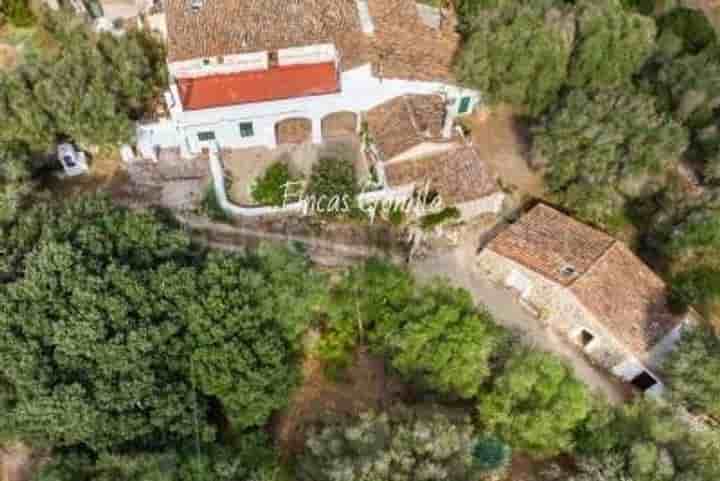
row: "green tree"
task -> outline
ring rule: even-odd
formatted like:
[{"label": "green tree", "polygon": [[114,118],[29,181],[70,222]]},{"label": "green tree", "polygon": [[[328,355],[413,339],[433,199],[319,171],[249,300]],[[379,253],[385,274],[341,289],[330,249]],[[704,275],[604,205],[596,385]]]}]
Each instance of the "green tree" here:
[{"label": "green tree", "polygon": [[418,380],[435,390],[464,398],[471,398],[477,394],[483,382],[489,377],[493,360],[502,352],[507,340],[507,334],[496,325],[487,311],[476,307],[469,293],[440,282],[425,286],[418,286],[407,272],[377,260],[371,260],[364,266],[350,270],[332,291],[327,327],[319,347],[320,354],[326,360],[341,364],[345,363],[356,344],[365,341],[377,353],[389,355],[391,365],[406,377]]},{"label": "green tree", "polygon": [[499,439],[491,436],[486,436],[477,440],[473,453],[476,462],[482,471],[487,472],[496,472],[504,468],[509,464],[511,455],[511,448]]},{"label": "green tree", "polygon": [[15,27],[28,27],[33,25],[36,21],[36,17],[31,8],[29,0],[3,0],[3,2],[0,6],[0,17],[5,16],[4,17]]},{"label": "green tree", "polygon": [[683,481],[687,480],[710,481],[717,478],[720,468],[715,461],[720,453],[720,436],[711,430],[692,430],[686,421],[678,418],[672,405],[651,400],[639,400],[617,408],[609,409],[599,422],[592,422],[583,427],[584,434],[579,435],[579,447],[582,453],[579,463],[579,475],[575,478],[579,481],[610,481],[630,479],[634,481]]},{"label": "green tree", "polygon": [[[22,436],[59,446],[85,445],[97,450],[132,442],[178,439],[191,435],[194,394],[185,374],[188,352],[181,325],[176,324],[177,314],[168,299],[192,277],[191,271],[172,261],[191,255],[186,236],[166,227],[149,214],[135,214],[122,210],[110,210],[104,201],[90,201],[71,208],[73,216],[63,215],[66,224],[48,226],[24,261],[23,275],[1,289],[0,336],[5,347],[2,352],[2,374],[14,387],[18,402],[3,414],[16,432]],[[208,437],[211,433],[201,417],[199,427]],[[199,411],[204,412],[205,398],[198,395]]]},{"label": "green tree", "polygon": [[663,366],[670,392],[674,399],[692,410],[720,417],[720,379],[717,375],[720,364],[720,339],[710,327],[699,327],[686,329],[683,333],[680,341]]},{"label": "green tree", "polygon": [[489,312],[483,308],[478,308],[467,291],[440,282],[433,285],[420,287],[411,302],[405,306],[400,316],[388,316],[381,320],[377,327],[376,342],[382,345],[377,347],[390,354],[392,365],[403,375],[420,379],[434,390],[468,399],[478,395],[481,385],[491,374],[492,361],[503,351],[507,337],[505,332],[495,324]]},{"label": "green tree", "polygon": [[656,28],[652,18],[624,9],[620,0],[580,0],[576,2],[578,13],[578,28],[575,47],[569,72],[569,84],[576,87],[603,88],[615,88],[630,85],[633,75],[638,72],[653,51],[656,32]]},{"label": "green tree", "polygon": [[409,481],[440,479],[451,481],[472,481],[480,479],[481,471],[474,462],[473,451],[475,432],[468,420],[452,421],[442,414],[408,413],[395,415],[367,413],[354,420],[319,427],[309,431],[306,447],[298,462],[298,475],[301,480],[328,481],[340,479],[351,481],[401,479]]},{"label": "green tree", "polygon": [[592,93],[582,90],[574,90],[569,93],[558,108],[548,114],[534,130],[534,156],[548,160],[546,179],[549,190],[557,195],[559,201],[569,209],[581,213],[584,220],[608,226],[624,209],[627,199],[650,195],[662,189],[667,183],[667,175],[673,171],[688,142],[687,132],[666,114],[658,111],[653,97],[632,91],[605,91]]},{"label": "green tree", "polygon": [[465,43],[459,60],[458,75],[461,80],[486,94],[490,102],[506,102],[511,104],[527,106],[532,115],[538,115],[554,102],[567,76],[567,69],[573,45],[574,13],[566,9],[554,9],[543,15],[539,13],[537,5],[529,4],[520,9],[512,16],[498,18],[485,17],[475,22],[474,29]]},{"label": "green tree", "polygon": [[498,435],[516,449],[523,450],[537,456],[549,456],[571,451],[574,446],[574,431],[586,420],[592,409],[592,398],[585,385],[576,379],[567,366],[551,355],[536,351],[520,350],[510,359],[504,369],[494,381],[490,392],[480,396],[478,406],[480,424]]},{"label": "green tree", "polygon": [[217,254],[209,256],[190,291],[203,293],[202,298],[190,297],[182,310],[189,328],[194,374],[202,391],[219,398],[230,421],[238,428],[265,424],[272,412],[286,404],[291,390],[299,381],[298,358],[300,354],[299,337],[308,325],[315,307],[315,295],[321,292],[319,278],[311,273],[304,259],[286,252],[262,248],[257,257],[242,257]]},{"label": "green tree", "polygon": [[43,54],[26,63],[22,69],[0,73],[0,123],[13,126],[0,132],[0,140],[23,143],[42,153],[52,149],[58,140],[69,138],[83,145],[113,145],[130,140],[133,134],[133,122],[151,108],[152,101],[167,83],[163,48],[145,32],[132,32],[117,38],[108,33],[96,34],[84,23],[64,13],[47,13],[42,19],[41,31],[53,48],[43,49]]}]

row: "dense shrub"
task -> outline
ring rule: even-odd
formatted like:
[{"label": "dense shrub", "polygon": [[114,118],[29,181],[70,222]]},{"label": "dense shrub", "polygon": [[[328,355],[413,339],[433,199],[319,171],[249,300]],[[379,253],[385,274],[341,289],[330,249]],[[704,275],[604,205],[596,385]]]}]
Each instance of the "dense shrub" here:
[{"label": "dense shrub", "polygon": [[679,7],[672,10],[660,18],[658,24],[660,35],[671,33],[683,40],[683,51],[690,53],[697,53],[707,47],[716,43],[717,36],[714,28],[702,11],[684,7]]},{"label": "dense shrub", "polygon": [[2,4],[0,4],[0,14],[11,24],[16,27],[29,27],[36,23],[37,19],[30,6],[30,0],[3,0]]},{"label": "dense shrub", "polygon": [[443,480],[450,481],[479,481],[482,471],[474,461],[473,452],[475,431],[468,419],[453,421],[444,415],[405,411],[401,413],[381,414],[367,413],[353,420],[320,426],[309,432],[306,448],[298,462],[300,479],[310,481],[333,481],[341,479],[345,481],[386,480],[393,479],[409,481]]},{"label": "dense shrub", "polygon": [[343,158],[323,157],[313,166],[307,189],[307,197],[311,203],[310,210],[316,213],[330,216],[347,215],[356,207],[356,195],[360,192],[353,163]]},{"label": "dense shrub", "polygon": [[[251,193],[254,200],[260,204],[274,206],[281,206],[285,202],[286,190],[291,188],[288,184],[294,181],[286,162],[275,162],[267,168],[267,169],[255,182],[251,188]],[[290,194],[292,190],[286,192]],[[292,201],[292,199],[287,200]]]},{"label": "dense shrub", "polygon": [[459,219],[461,214],[458,208],[453,206],[454,207],[446,207],[440,211],[428,214],[424,216],[420,219],[421,227],[424,229],[430,229],[446,222]]}]

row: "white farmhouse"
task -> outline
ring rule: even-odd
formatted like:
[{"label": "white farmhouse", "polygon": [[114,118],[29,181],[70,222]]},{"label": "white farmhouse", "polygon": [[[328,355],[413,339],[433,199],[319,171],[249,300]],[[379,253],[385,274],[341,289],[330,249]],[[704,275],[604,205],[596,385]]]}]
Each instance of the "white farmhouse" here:
[{"label": "white farmhouse", "polygon": [[622,379],[651,394],[660,394],[663,388],[659,370],[660,365],[679,338],[683,328],[695,322],[691,314],[675,314],[668,306],[667,288],[663,281],[622,243],[603,233],[581,223],[546,205],[539,204],[501,232],[484,247],[477,259],[478,268],[491,279],[517,291],[523,301],[537,310],[548,325],[564,334],[592,359]]},{"label": "white farmhouse", "polygon": [[288,143],[320,143],[343,130],[360,131],[364,113],[398,97],[409,95],[431,95],[441,100],[443,118],[439,136],[449,138],[452,134],[451,126],[455,117],[471,112],[480,100],[477,92],[459,87],[453,77],[453,63],[461,40],[455,30],[457,21],[453,11],[429,8],[412,0],[165,0],[165,9],[170,87],[165,96],[169,117],[138,127],[138,150],[143,158],[155,158],[161,149],[178,149],[183,158],[189,158],[212,146],[227,149],[263,146],[271,148]]}]

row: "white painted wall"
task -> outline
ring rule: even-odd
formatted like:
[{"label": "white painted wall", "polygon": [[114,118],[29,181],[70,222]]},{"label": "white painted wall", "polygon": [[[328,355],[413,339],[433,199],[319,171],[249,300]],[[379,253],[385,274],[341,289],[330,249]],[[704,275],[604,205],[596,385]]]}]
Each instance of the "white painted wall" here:
[{"label": "white painted wall", "polygon": [[[471,109],[480,101],[480,95],[474,91],[436,82],[427,82],[386,79],[381,80],[373,76],[371,66],[367,65],[341,73],[341,92],[334,94],[246,104],[193,111],[184,110],[177,104],[170,110],[172,123],[176,126],[177,136],[175,145],[182,147],[189,146],[189,151],[183,151],[184,156],[197,153],[203,146],[197,139],[197,132],[211,130],[215,132],[217,141],[222,148],[241,148],[259,146],[276,147],[275,126],[279,121],[290,118],[302,117],[313,120],[315,128],[313,137],[317,141],[321,141],[320,126],[321,119],[331,113],[342,111],[363,112],[401,95],[412,94],[443,94],[449,99],[459,99],[461,95],[471,97]],[[253,121],[255,134],[252,138],[241,138],[238,124],[244,121]],[[450,116],[458,113],[451,109]],[[460,105],[458,100],[453,105]]]}]

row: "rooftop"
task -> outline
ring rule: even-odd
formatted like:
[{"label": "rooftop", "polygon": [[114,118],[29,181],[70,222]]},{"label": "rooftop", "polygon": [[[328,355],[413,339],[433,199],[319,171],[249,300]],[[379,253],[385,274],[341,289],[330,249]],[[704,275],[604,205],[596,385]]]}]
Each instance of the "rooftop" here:
[{"label": "rooftop", "polygon": [[178,87],[184,109],[191,110],[262,101],[278,100],[296,97],[334,93],[339,90],[338,77],[334,63],[281,66],[272,67],[267,70],[217,75],[205,77],[178,79]]},{"label": "rooftop", "polygon": [[440,95],[406,95],[395,98],[368,111],[366,117],[369,134],[385,160],[389,160],[424,142],[442,140],[441,136],[444,122],[445,110],[445,100]]},{"label": "rooftop", "polygon": [[452,80],[454,58],[459,46],[460,36],[454,31],[457,22],[454,12],[450,11],[438,30],[424,24],[418,13],[414,0],[368,0],[369,11],[376,31],[372,36],[362,32],[356,0],[205,0],[197,12],[191,9],[189,0],[165,0],[168,32],[168,58],[170,62],[254,52],[269,51],[325,43],[334,43],[339,51],[343,71],[371,62],[377,75],[389,78],[428,80]]},{"label": "rooftop", "polygon": [[427,182],[430,188],[436,190],[445,204],[449,205],[467,202],[484,197],[496,191],[497,187],[496,179],[485,164],[478,156],[471,146],[458,146],[437,154],[419,158],[390,162],[385,165],[385,173],[390,186],[397,187],[413,183],[420,184]]},{"label": "rooftop", "polygon": [[493,239],[488,245],[489,249],[515,261],[553,281],[568,288],[585,307],[620,341],[637,354],[646,354],[668,333],[681,322],[681,317],[671,313],[668,303],[666,284],[647,265],[620,242],[601,232],[583,224],[548,206],[539,204]]}]

